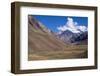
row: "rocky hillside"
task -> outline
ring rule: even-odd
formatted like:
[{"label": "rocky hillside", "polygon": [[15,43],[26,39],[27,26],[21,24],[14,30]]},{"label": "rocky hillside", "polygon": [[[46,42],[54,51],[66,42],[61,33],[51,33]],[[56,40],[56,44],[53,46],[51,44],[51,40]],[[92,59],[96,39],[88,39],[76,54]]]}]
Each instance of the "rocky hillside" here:
[{"label": "rocky hillside", "polygon": [[60,50],[66,47],[66,44],[61,41],[54,36],[51,31],[47,29],[44,25],[31,16],[29,16],[28,32],[28,35],[29,39],[28,37],[29,44],[28,42],[29,46],[29,51],[32,52],[34,51],[32,50],[38,50],[36,51],[43,50]]},{"label": "rocky hillside", "polygon": [[64,31],[56,36],[58,37],[58,38],[67,44],[86,44],[87,45],[88,36],[88,32],[87,31],[83,32],[80,31],[79,33],[74,33],[68,30]]}]

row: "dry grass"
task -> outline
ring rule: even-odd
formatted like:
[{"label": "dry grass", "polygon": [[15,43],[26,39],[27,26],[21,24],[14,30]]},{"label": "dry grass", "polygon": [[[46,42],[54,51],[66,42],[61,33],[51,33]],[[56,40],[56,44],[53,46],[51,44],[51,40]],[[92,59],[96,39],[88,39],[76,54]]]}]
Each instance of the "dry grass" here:
[{"label": "dry grass", "polygon": [[35,51],[32,53],[33,52],[29,53],[28,58],[29,62],[31,60],[44,60],[57,59],[67,59],[80,58],[87,58],[87,45],[72,45],[71,47],[71,44],[68,48],[68,46],[62,50],[52,50],[50,51],[46,50],[42,51],[44,50],[39,51]]}]

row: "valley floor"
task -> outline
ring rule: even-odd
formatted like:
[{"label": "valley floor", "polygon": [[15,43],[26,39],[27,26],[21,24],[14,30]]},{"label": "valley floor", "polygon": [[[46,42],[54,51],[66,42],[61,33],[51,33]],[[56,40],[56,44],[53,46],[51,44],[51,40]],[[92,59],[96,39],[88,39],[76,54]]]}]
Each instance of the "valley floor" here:
[{"label": "valley floor", "polygon": [[67,47],[61,50],[42,50],[38,51],[40,50],[33,51],[28,53],[28,59],[29,61],[36,60],[45,60],[58,59],[68,59],[81,58],[87,58],[87,53],[88,55],[87,49],[87,45],[68,45]]}]

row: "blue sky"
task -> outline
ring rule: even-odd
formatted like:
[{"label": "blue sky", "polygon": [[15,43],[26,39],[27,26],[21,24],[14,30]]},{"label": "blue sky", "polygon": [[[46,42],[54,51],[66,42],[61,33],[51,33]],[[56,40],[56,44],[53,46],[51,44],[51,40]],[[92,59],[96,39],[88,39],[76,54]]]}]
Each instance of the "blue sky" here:
[{"label": "blue sky", "polygon": [[37,18],[35,19],[41,22],[43,24],[48,28],[54,32],[58,32],[59,30],[56,28],[64,25],[65,25],[68,20],[67,21],[67,17],[68,19],[69,17],[73,19],[74,22],[77,22],[77,26],[83,25],[87,27],[88,25],[88,17],[80,17],[66,16],[53,16],[49,15],[51,16],[43,15],[33,15],[33,17]]}]

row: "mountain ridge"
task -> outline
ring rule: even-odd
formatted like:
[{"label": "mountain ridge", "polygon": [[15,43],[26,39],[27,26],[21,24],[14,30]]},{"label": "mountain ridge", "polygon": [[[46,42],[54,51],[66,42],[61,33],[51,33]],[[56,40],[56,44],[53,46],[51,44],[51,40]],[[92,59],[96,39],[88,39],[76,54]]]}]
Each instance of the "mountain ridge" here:
[{"label": "mountain ridge", "polygon": [[[58,34],[57,33],[57,37],[67,44],[77,44],[81,42],[81,41],[85,41],[86,40],[87,42],[88,36],[88,31],[82,32],[80,30],[80,33],[74,33],[68,30],[64,31],[62,33]],[[86,44],[87,44],[87,43],[86,42]]]}]

